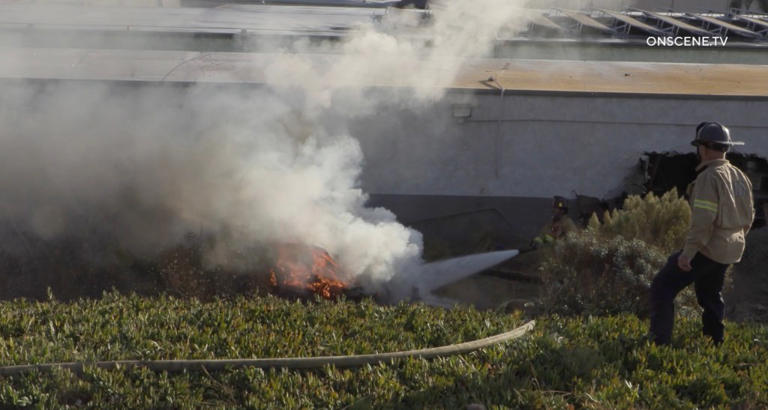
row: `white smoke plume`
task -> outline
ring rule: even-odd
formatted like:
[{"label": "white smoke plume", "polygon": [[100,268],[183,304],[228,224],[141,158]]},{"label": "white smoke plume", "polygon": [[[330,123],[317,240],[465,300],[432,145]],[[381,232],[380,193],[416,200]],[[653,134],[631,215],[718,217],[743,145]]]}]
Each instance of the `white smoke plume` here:
[{"label": "white smoke plume", "polygon": [[[324,248],[337,258],[345,272],[365,283],[380,283],[421,263],[421,234],[398,223],[388,210],[365,208],[367,197],[359,182],[365,162],[359,144],[345,122],[352,118],[375,117],[378,107],[386,105],[418,109],[440,99],[467,59],[487,57],[498,30],[524,30],[523,0],[446,0],[432,4],[432,19],[427,23],[416,22],[410,14],[392,12],[385,24],[361,27],[341,43],[320,45],[314,52],[328,54],[323,60],[288,51],[281,53],[265,68],[266,87],[125,85],[88,82],[4,82],[0,89],[0,220],[12,233],[24,232],[47,241],[63,237],[96,237],[104,247],[113,246],[148,258],[183,241],[190,232],[212,235],[217,239],[206,255],[207,265],[247,270],[241,256],[256,247],[294,241]],[[18,237],[6,232],[2,250],[9,253],[19,252]],[[364,86],[388,85],[394,77],[403,88],[390,92],[372,92]],[[416,26],[420,36],[400,36],[398,30]]]}]

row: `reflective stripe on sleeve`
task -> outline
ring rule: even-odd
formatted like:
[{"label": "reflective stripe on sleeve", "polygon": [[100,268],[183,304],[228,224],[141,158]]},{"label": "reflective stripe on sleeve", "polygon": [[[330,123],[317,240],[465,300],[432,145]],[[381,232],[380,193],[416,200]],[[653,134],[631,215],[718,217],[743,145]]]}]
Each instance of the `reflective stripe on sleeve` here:
[{"label": "reflective stripe on sleeve", "polygon": [[718,207],[717,203],[705,200],[699,199],[695,199],[694,202],[694,208],[698,208],[706,210],[717,213]]}]

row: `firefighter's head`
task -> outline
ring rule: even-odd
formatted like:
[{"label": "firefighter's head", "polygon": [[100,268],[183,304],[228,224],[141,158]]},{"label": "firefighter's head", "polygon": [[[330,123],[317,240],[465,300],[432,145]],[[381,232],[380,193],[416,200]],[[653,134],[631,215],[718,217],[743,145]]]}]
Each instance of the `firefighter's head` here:
[{"label": "firefighter's head", "polygon": [[[730,150],[731,147],[737,145],[744,145],[744,142],[734,141],[731,139],[730,130],[723,125],[717,122],[702,122],[697,126],[695,139],[690,143],[698,148],[699,154],[702,158],[706,156],[720,156]],[[702,154],[703,149],[711,151],[710,153]]]},{"label": "firefighter's head", "polygon": [[567,202],[564,197],[556,196],[554,197],[553,208],[553,213],[561,215],[564,215],[568,213],[568,209]]}]

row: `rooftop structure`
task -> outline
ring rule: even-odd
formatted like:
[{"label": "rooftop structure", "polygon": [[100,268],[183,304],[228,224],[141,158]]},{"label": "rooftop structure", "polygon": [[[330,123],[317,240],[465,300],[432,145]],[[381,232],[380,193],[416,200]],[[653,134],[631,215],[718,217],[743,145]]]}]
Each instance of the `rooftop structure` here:
[{"label": "rooftop structure", "polygon": [[[0,29],[7,31],[103,32],[223,34],[245,36],[269,35],[337,37],[364,24],[384,25],[392,16],[406,14],[421,16],[423,25],[429,24],[430,10],[412,8],[402,9],[397,7],[403,2],[393,1],[357,2],[353,0],[324,0],[322,6],[308,6],[306,1],[291,1],[281,0],[254,4],[226,3],[214,8],[208,7],[96,7],[72,5],[9,3],[0,3]],[[610,39],[627,42],[643,41],[649,35],[729,36],[731,44],[762,46],[768,46],[768,15],[748,12],[724,13],[699,13],[665,12],[631,9],[622,11],[601,9],[587,10],[554,9],[531,9],[526,12],[527,28],[508,37],[500,33],[499,41],[527,39],[598,40]],[[392,26],[392,30],[405,29],[401,26]],[[417,27],[413,34],[418,35]]]},{"label": "rooftop structure", "polygon": [[[559,61],[483,59],[466,62],[454,79],[430,84],[414,84],[419,86],[466,90],[480,92],[516,91],[639,94],[762,97],[768,96],[768,69],[759,65],[652,63],[584,61]],[[232,83],[261,84],[265,82],[265,69],[279,55],[270,53],[195,52],[144,50],[92,50],[59,48],[47,49],[0,49],[0,78],[13,79],[42,79],[128,81],[182,83]],[[415,85],[408,79],[384,74],[350,79],[349,87],[407,87]],[[334,58],[333,54],[321,55],[303,55],[315,67],[328,66]]]}]

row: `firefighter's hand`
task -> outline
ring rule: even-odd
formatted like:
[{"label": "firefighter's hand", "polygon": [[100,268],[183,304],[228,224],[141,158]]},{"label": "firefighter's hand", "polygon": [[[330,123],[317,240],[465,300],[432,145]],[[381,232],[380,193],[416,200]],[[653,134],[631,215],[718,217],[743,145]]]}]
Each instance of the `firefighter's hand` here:
[{"label": "firefighter's hand", "polygon": [[689,258],[681,254],[680,254],[677,261],[678,267],[682,270],[686,272],[688,272],[692,270],[692,266],[691,266]]}]

